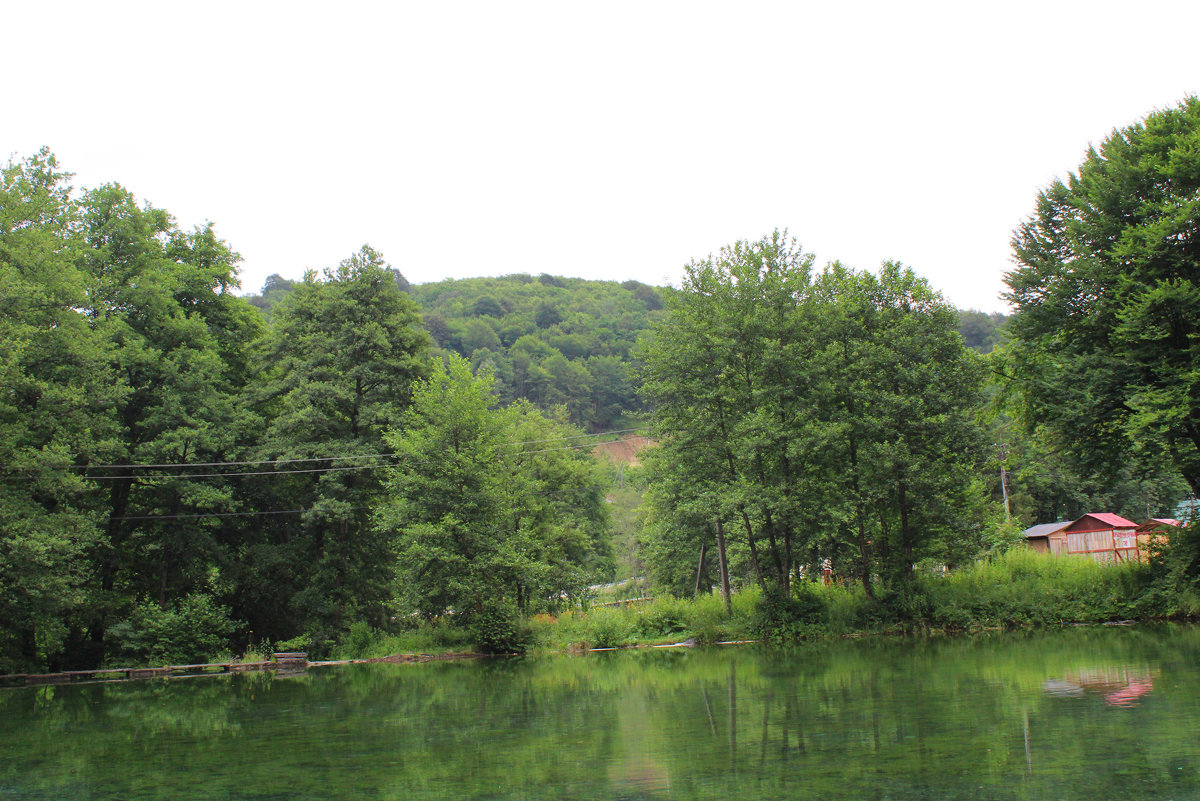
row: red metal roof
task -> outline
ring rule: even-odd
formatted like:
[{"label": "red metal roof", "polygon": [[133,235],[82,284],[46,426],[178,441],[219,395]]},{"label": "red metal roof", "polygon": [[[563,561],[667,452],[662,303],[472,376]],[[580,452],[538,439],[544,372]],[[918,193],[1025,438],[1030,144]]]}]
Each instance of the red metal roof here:
[{"label": "red metal roof", "polygon": [[1091,517],[1115,528],[1136,528],[1137,524],[1120,516],[1113,513],[1088,513],[1082,517]]},{"label": "red metal roof", "polygon": [[1170,518],[1153,518],[1140,525],[1138,531],[1147,531],[1161,527],[1179,527],[1181,522],[1176,519]]}]

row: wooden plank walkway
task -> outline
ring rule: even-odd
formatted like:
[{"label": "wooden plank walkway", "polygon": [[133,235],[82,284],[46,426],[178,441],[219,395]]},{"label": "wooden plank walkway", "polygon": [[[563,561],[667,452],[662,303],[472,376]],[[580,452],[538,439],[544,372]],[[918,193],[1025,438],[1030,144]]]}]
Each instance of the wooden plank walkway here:
[{"label": "wooden plank walkway", "polygon": [[134,668],[104,668],[68,671],[46,674],[12,674],[0,675],[0,686],[29,686],[97,682],[123,681],[141,679],[183,677],[267,670],[273,670],[284,675],[304,672],[308,665],[307,654],[300,652],[281,652],[274,654],[270,661],[244,662],[228,662]]},{"label": "wooden plank walkway", "polygon": [[600,603],[594,603],[593,606],[607,607],[611,607],[615,606],[620,607],[641,603],[646,603],[654,600],[653,596],[643,596],[645,597],[632,598]]}]

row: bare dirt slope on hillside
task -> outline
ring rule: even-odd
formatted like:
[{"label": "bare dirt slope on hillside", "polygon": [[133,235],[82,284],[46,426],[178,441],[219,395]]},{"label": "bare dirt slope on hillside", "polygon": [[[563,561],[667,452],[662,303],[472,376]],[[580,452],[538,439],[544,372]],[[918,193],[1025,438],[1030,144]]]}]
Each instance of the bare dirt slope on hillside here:
[{"label": "bare dirt slope on hillside", "polygon": [[606,456],[615,463],[623,463],[635,467],[641,464],[638,455],[641,450],[654,444],[653,440],[643,436],[625,436],[618,440],[595,445],[594,452]]}]

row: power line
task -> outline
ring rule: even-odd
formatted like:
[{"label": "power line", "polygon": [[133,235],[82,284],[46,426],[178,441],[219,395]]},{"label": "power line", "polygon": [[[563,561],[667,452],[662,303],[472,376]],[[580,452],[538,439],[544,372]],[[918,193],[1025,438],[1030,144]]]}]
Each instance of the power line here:
[{"label": "power line", "polygon": [[[234,512],[190,513],[183,514],[123,516],[108,518],[112,520],[127,521],[199,518],[220,517],[253,516],[305,513],[308,509],[295,509],[293,510],[274,510],[268,511]],[[353,507],[352,509],[363,509],[371,507]]]},{"label": "power line", "polygon": [[261,465],[331,461],[341,459],[363,459],[384,457],[392,454],[365,454],[363,455],[346,455],[340,456],[257,460],[193,463],[131,464],[105,464],[71,465],[78,469],[166,469],[208,467]]},{"label": "power line", "polygon": [[[138,521],[239,517],[265,516],[289,514],[303,514],[311,509],[292,509],[290,510],[271,510],[240,512],[182,513],[163,515],[139,515],[114,517],[109,519],[120,521]],[[588,485],[584,486],[539,493],[542,498],[548,496],[555,497],[575,493],[603,490],[607,488],[602,485]],[[378,508],[374,506],[356,506],[348,508],[344,511],[358,511]]]},{"label": "power line", "polygon": [[[322,474],[334,472],[344,472],[408,466],[413,467],[439,463],[445,460],[437,459],[417,462],[376,464],[283,470],[227,472],[209,473],[152,474],[137,476],[87,476],[86,479],[98,481],[134,479],[140,481],[240,477],[277,476],[301,474]],[[512,456],[525,456],[559,451],[593,447],[599,443],[580,443],[578,444],[528,451],[515,451],[505,455]],[[381,454],[376,457],[394,458],[397,454]],[[558,441],[579,437],[563,437]],[[506,443],[512,445],[517,445],[525,443]],[[551,439],[542,442],[556,441]]]},{"label": "power line", "polygon": [[222,477],[277,476],[296,474],[306,474],[364,470],[396,466],[389,464],[375,464],[373,465],[363,465],[272,471],[254,471],[184,474],[153,474],[137,476],[86,476],[85,478],[98,481],[135,479],[140,481],[160,479],[192,479]]},{"label": "power line", "polygon": [[[333,461],[340,460],[390,458],[398,455],[394,453],[378,453],[376,454],[346,455],[319,457],[304,457],[239,461],[146,464],[138,463],[123,463],[80,465],[70,465],[76,469],[186,469],[186,468],[265,465]],[[635,427],[617,430],[508,443],[512,445],[521,445],[618,435],[631,432],[648,430],[648,427]]]},{"label": "power line", "polygon": [[[185,468],[266,465],[369,459],[394,459],[401,455],[394,453],[381,453],[322,457],[197,463],[66,465],[60,469],[178,469]],[[244,477],[249,476],[336,472],[395,466],[391,464],[366,465],[280,470],[145,475],[85,476],[89,480],[156,479],[181,478]],[[648,430],[647,426],[626,429],[507,443],[505,445],[514,446],[595,438]],[[595,442],[534,451],[517,451],[519,455],[548,452],[554,450],[592,447],[605,443]],[[36,473],[37,468],[19,468],[13,472]],[[435,463],[433,459],[427,462],[411,463],[415,465]],[[30,480],[37,477],[30,474]]]}]

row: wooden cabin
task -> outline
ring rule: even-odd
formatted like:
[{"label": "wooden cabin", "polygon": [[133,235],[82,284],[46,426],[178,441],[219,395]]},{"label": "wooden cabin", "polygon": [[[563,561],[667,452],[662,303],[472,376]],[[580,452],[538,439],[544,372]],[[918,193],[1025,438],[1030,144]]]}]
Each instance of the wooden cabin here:
[{"label": "wooden cabin", "polygon": [[1113,563],[1123,561],[1145,561],[1166,538],[1170,530],[1181,525],[1179,520],[1171,518],[1153,518],[1139,525],[1118,515],[1110,513],[1088,513],[1076,520],[1039,524],[1025,529],[1023,533],[1026,542],[1033,550],[1054,555],[1081,554],[1103,563]]},{"label": "wooden cabin", "polygon": [[1144,558],[1146,554],[1161,550],[1169,541],[1171,531],[1184,525],[1180,520],[1173,518],[1151,518],[1140,525],[1137,530],[1137,535],[1139,546]]},{"label": "wooden cabin", "polygon": [[1028,546],[1034,550],[1043,553],[1051,553],[1057,555],[1065,552],[1066,546],[1066,535],[1062,533],[1063,529],[1070,525],[1072,521],[1059,521],[1052,523],[1037,524],[1026,529],[1022,532]]},{"label": "wooden cabin", "polygon": [[1138,524],[1113,513],[1088,513],[1069,524],[1060,532],[1066,537],[1066,554],[1084,554],[1101,563],[1113,563],[1123,561],[1140,561],[1146,558],[1137,535]]},{"label": "wooden cabin", "polygon": [[1178,528],[1181,524],[1180,520],[1172,518],[1151,518],[1140,525],[1137,530],[1138,534],[1159,532],[1166,533],[1175,528]]}]

